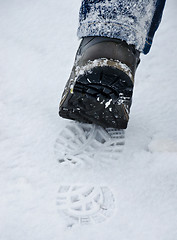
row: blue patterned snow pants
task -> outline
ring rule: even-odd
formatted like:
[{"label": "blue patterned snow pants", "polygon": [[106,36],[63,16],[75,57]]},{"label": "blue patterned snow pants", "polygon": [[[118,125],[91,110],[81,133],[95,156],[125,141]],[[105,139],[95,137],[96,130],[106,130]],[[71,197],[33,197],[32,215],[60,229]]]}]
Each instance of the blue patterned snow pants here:
[{"label": "blue patterned snow pants", "polygon": [[80,12],[79,24],[78,33],[79,38],[87,36],[102,36],[124,40],[129,44],[135,45],[136,49],[145,54],[149,52],[152,42],[155,33],[160,23],[165,3],[165,0],[82,0]]}]

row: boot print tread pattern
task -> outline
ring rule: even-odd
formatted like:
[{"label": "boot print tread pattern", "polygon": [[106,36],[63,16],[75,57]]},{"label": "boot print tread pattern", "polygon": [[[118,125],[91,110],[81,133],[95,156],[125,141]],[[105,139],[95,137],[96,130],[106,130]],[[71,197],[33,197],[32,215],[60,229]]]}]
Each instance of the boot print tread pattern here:
[{"label": "boot print tread pattern", "polygon": [[99,223],[103,222],[112,216],[114,212],[115,206],[115,200],[113,195],[111,191],[108,187],[92,186],[77,185],[75,186],[60,186],[58,193],[57,202],[58,209],[64,213],[70,220],[72,224],[88,224]]},{"label": "boot print tread pattern", "polygon": [[83,165],[94,160],[99,159],[99,161],[105,161],[109,158],[113,159],[117,159],[122,151],[124,146],[125,140],[125,135],[124,130],[119,130],[111,128],[104,129],[99,126],[90,124],[76,123],[70,122],[72,123],[68,124],[63,128],[58,137],[55,144],[55,153],[58,160],[60,164],[65,165],[72,165],[74,166]]}]

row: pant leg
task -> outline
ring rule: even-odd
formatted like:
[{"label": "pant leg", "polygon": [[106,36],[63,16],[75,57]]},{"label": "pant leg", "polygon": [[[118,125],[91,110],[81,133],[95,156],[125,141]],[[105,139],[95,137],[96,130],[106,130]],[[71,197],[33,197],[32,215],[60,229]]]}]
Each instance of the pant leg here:
[{"label": "pant leg", "polygon": [[165,0],[101,0],[82,0],[80,12],[80,16],[79,20],[78,37],[81,38],[87,36],[101,36],[120,39],[125,41],[129,44],[135,45],[136,49],[145,54],[149,52],[152,43],[153,37],[160,23],[165,2]]},{"label": "pant leg", "polygon": [[144,46],[143,53],[146,54],[148,53],[151,47],[153,39],[155,33],[158,28],[162,18],[163,11],[165,4],[166,0],[157,0],[155,8],[155,10],[152,20],[151,25],[149,29],[149,32],[148,32]]}]

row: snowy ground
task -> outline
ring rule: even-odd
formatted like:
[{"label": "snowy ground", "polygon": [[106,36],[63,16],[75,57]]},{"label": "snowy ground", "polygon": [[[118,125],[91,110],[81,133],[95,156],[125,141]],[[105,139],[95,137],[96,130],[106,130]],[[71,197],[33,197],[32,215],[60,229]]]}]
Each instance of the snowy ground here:
[{"label": "snowy ground", "polygon": [[[60,164],[57,156],[62,148],[58,143],[61,137],[60,132],[68,122],[61,119],[57,115],[60,96],[71,69],[78,42],[76,35],[79,8],[80,2],[68,0],[63,1],[33,0],[26,1],[18,0],[0,1],[0,109],[0,193],[0,240],[70,240],[80,239],[87,240],[94,239],[111,240],[115,239],[128,240],[177,240],[177,100],[176,90],[177,86],[176,48],[177,36],[176,30],[177,26],[176,15],[177,4],[176,0],[167,1],[162,23],[156,35],[152,49],[148,56],[142,56],[142,61],[136,75],[136,84],[130,122],[125,134],[125,145],[122,153],[118,153],[116,160],[100,157],[83,162],[79,165],[70,164],[66,165]],[[94,223],[80,224],[76,223],[75,219],[69,219],[60,208],[59,199],[69,191],[67,186],[77,186],[73,192],[68,194],[77,202],[77,196],[82,193],[94,188],[93,197],[98,197],[102,203],[102,209],[107,215],[101,216],[105,221],[99,221],[101,212],[97,211],[95,206],[86,221],[91,219]],[[78,213],[79,219],[83,218]],[[83,205],[87,203],[80,201]]]}]

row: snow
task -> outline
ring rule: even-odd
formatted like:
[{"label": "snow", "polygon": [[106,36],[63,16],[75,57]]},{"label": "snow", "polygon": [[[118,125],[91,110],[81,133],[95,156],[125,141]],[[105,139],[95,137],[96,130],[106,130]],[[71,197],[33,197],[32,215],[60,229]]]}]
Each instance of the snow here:
[{"label": "snow", "polygon": [[112,100],[111,98],[105,105],[105,109],[106,108],[111,104]]},{"label": "snow", "polygon": [[[66,142],[62,146],[57,143],[61,136],[61,131],[69,122],[58,117],[58,105],[63,89],[71,70],[78,44],[76,35],[78,23],[79,2],[66,0],[62,1],[33,0],[27,1],[16,0],[12,1],[1,1],[0,6],[0,107],[0,160],[1,164],[0,173],[0,239],[5,240],[41,240],[56,239],[69,240],[81,239],[86,240],[94,239],[111,240],[115,239],[128,240],[174,240],[177,236],[177,129],[176,121],[177,117],[177,103],[176,91],[177,87],[176,46],[176,0],[167,1],[162,23],[155,37],[153,46],[150,53],[146,56],[141,56],[142,60],[136,75],[134,97],[129,126],[125,133],[125,145],[122,152],[117,152],[117,160],[104,157],[104,149],[100,150],[96,158],[88,159],[81,165],[63,165],[58,162],[57,154],[61,152]],[[91,187],[95,186],[99,193],[104,189],[104,196],[110,196],[111,212],[107,212],[106,221],[101,221],[97,218],[93,224],[73,224],[61,210],[57,203],[61,194],[61,186]]]}]

